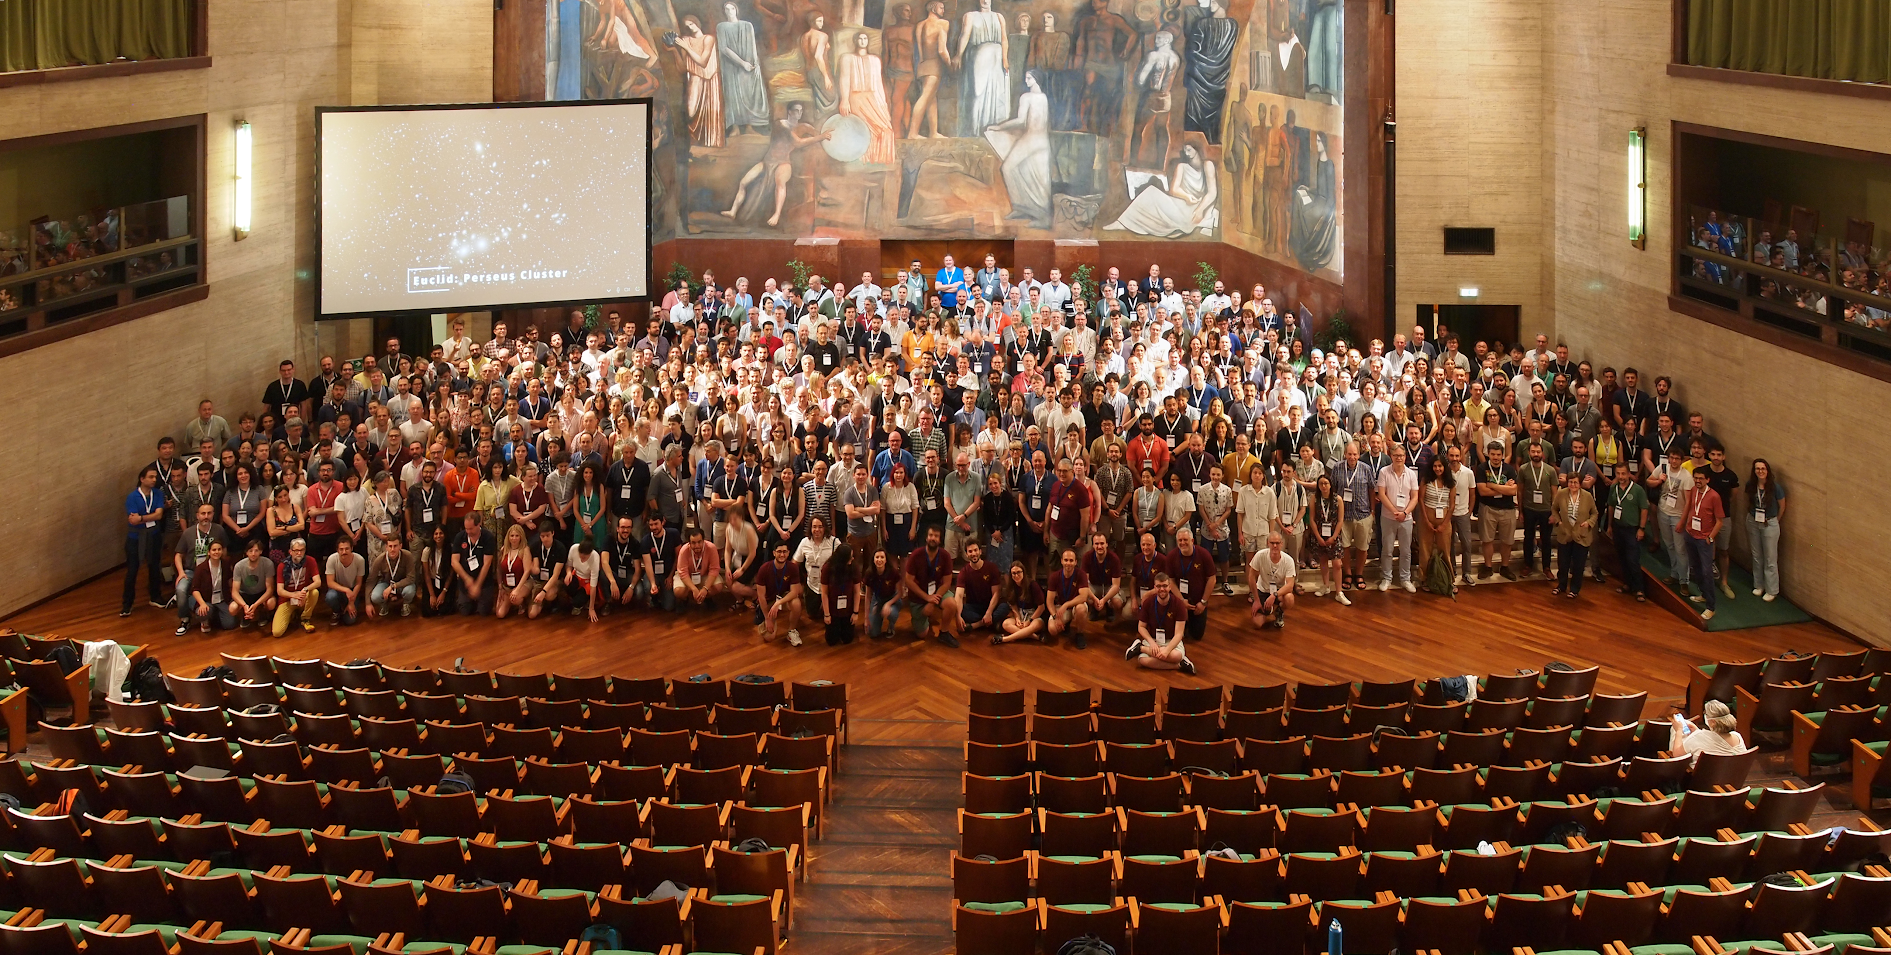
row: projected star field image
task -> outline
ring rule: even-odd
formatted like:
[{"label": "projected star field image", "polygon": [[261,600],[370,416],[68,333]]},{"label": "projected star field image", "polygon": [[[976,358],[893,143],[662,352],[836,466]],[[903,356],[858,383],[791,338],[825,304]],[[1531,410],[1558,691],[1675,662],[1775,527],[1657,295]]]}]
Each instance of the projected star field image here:
[{"label": "projected star field image", "polygon": [[409,310],[434,312],[525,303],[623,298],[647,294],[647,107],[642,104],[587,104],[562,107],[431,109],[323,113],[321,141],[321,311],[324,315]]}]

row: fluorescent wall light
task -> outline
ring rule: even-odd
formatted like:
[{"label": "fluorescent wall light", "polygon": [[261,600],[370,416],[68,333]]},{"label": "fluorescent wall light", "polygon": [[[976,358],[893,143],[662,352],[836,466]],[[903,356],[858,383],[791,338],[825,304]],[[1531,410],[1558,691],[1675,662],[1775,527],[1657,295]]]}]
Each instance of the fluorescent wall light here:
[{"label": "fluorescent wall light", "polygon": [[1463,298],[1477,298],[1481,290],[1476,286],[1461,286],[1458,291],[1459,296]]},{"label": "fluorescent wall light", "polygon": [[1629,131],[1627,157],[1627,203],[1629,242],[1639,249],[1646,249],[1646,127],[1638,127]]},{"label": "fluorescent wall light", "polygon": [[235,239],[240,240],[248,236],[251,228],[252,201],[252,126],[247,120],[236,120],[235,125],[233,222]]}]

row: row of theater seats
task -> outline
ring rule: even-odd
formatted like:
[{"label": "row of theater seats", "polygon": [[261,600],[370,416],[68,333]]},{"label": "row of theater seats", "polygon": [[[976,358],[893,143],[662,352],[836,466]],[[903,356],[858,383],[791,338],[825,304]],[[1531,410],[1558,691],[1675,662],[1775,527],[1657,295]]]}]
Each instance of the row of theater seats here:
[{"label": "row of theater seats", "polygon": [[1154,692],[1039,692],[1028,709],[1023,691],[972,692],[955,876],[955,919],[961,951],[1025,952],[1087,933],[1120,940],[1161,938],[1162,951],[1300,953],[1320,942],[1313,929],[1336,917],[1348,925],[1345,951],[1482,951],[1629,948],[1668,938],[1792,939],[1791,933],[1861,931],[1891,920],[1891,873],[1868,864],[1886,850],[1886,835],[1864,818],[1855,827],[1816,832],[1806,826],[1825,787],[1746,787],[1756,751],[1699,760],[1668,753],[1668,726],[1640,721],[1647,694],[1595,694],[1596,671],[1547,670],[1480,679],[1474,700],[1447,701],[1440,681],[1171,689],[1158,710]]},{"label": "row of theater seats", "polygon": [[[161,919],[103,902],[96,891],[15,898],[17,931],[0,933],[0,952],[15,938],[53,939],[54,932],[25,932],[56,917],[91,951],[135,941],[100,937],[99,925],[114,924],[143,943],[217,946],[210,933],[241,951],[345,945],[358,952],[396,935],[409,947],[575,945],[584,928],[603,920],[642,950],[772,951],[792,920],[792,896],[811,828],[818,836],[839,735],[845,732],[846,687],[820,683],[795,685],[702,680],[670,681],[503,675],[523,696],[504,722],[420,721],[405,715],[410,697],[454,683],[461,715],[485,687],[500,702],[500,675],[485,674],[483,684],[463,670],[383,672],[379,667],[225,656],[249,677],[168,678],[201,705],[114,704],[117,727],[46,727],[58,760],[0,765],[0,789],[38,810],[6,812],[0,836],[9,865],[38,884],[137,880],[172,906]],[[667,903],[664,933],[612,920]],[[260,897],[268,877],[287,883],[267,890],[301,899],[273,916]],[[693,890],[687,899],[645,903],[665,881]],[[44,803],[71,791],[93,811],[80,815]],[[435,790],[449,772],[470,776],[473,791]],[[648,729],[653,711],[679,712],[677,728]],[[630,715],[625,726],[591,725],[604,710]],[[355,716],[350,703],[364,703],[389,718]]]},{"label": "row of theater seats", "polygon": [[1817,685],[1833,680],[1891,674],[1891,649],[1873,648],[1853,651],[1804,654],[1793,651],[1771,658],[1739,661],[1721,661],[1692,666],[1688,675],[1687,710],[1697,714],[1708,699],[1715,699],[1732,704],[1739,689],[1755,696],[1767,684],[1794,684]]},{"label": "row of theater seats", "polygon": [[1249,903],[1210,896],[1199,902],[1149,902],[1121,895],[1102,902],[1058,904],[1040,898],[1020,897],[1030,876],[1016,859],[1009,863],[967,863],[967,869],[992,868],[993,873],[954,881],[967,894],[975,883],[996,901],[955,900],[953,923],[960,953],[1014,955],[1057,950],[1064,940],[1092,936],[1124,952],[1132,939],[1137,950],[1188,955],[1299,955],[1326,950],[1327,925],[1341,923],[1345,953],[1413,952],[1458,955],[1486,953],[1595,955],[1886,955],[1891,952],[1891,926],[1885,912],[1852,908],[1858,928],[1850,931],[1804,931],[1781,927],[1810,922],[1803,914],[1853,904],[1839,899],[1852,876],[1805,876],[1809,883],[1794,889],[1772,884],[1740,886],[1718,879],[1712,884],[1659,891],[1638,885],[1619,891],[1570,892],[1553,886],[1540,893],[1487,896],[1472,889],[1425,898],[1401,898],[1388,891],[1360,898],[1316,901],[1301,895],[1283,902]]},{"label": "row of theater seats", "polygon": [[1749,743],[1785,743],[1790,747],[1792,771],[1803,777],[1842,770],[1852,763],[1854,806],[1869,809],[1873,782],[1887,739],[1891,739],[1891,648],[1809,655],[1792,652],[1766,659],[1715,662],[1689,668],[1687,707],[1695,713],[1710,699],[1726,703],[1737,716],[1740,732]]}]

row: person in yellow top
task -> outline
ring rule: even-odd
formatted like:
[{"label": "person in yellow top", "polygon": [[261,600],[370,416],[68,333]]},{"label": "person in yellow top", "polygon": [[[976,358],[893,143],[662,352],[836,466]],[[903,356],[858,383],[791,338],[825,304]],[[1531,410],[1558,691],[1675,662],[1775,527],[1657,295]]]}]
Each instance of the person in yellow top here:
[{"label": "person in yellow top", "polygon": [[490,470],[479,484],[476,490],[474,509],[479,515],[483,528],[496,539],[503,539],[503,532],[507,524],[507,501],[520,479],[509,475],[506,463],[502,461],[493,461]]},{"label": "person in yellow top", "polygon": [[936,343],[931,329],[934,321],[934,314],[930,311],[914,315],[914,326],[902,338],[900,347],[905,358],[907,369],[918,369],[921,355],[932,351]]},{"label": "person in yellow top", "polygon": [[1249,473],[1263,462],[1251,451],[1251,438],[1246,433],[1236,435],[1234,449],[1222,457],[1222,468],[1224,476],[1232,487],[1241,488],[1247,486]]}]

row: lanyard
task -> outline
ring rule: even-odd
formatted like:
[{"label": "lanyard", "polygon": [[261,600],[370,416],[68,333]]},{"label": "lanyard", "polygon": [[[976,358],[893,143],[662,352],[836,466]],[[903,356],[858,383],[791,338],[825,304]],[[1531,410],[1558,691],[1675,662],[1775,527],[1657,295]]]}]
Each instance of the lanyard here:
[{"label": "lanyard", "polygon": [[144,508],[141,514],[148,514],[152,513],[154,496],[152,493],[140,488],[139,493],[144,504]]}]

